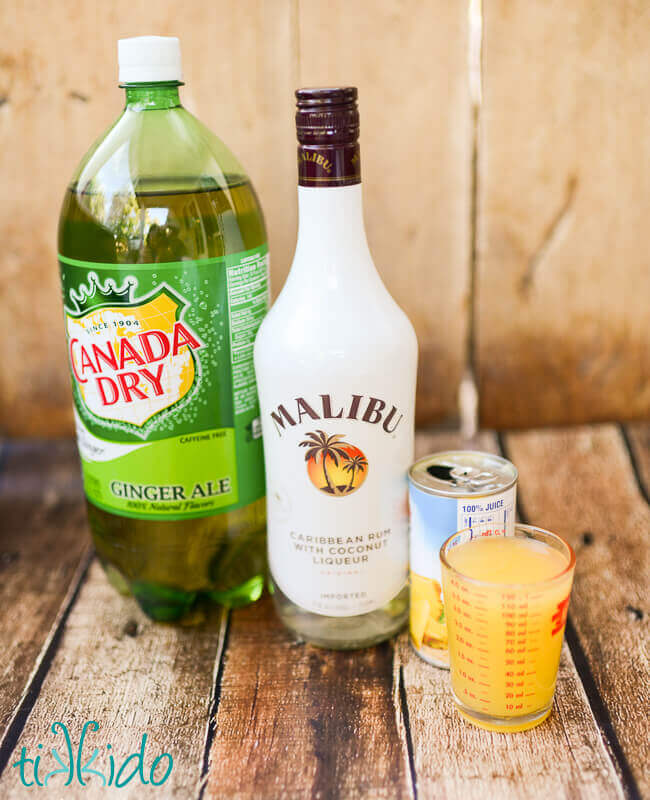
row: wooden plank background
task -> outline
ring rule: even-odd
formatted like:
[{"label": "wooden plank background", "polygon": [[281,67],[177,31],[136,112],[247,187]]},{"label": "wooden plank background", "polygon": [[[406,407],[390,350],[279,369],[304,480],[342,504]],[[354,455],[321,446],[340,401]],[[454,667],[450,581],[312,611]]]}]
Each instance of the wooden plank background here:
[{"label": "wooden plank background", "polygon": [[370,243],[385,283],[415,323],[421,347],[418,422],[427,423],[456,416],[459,379],[472,364],[478,376],[482,422],[500,427],[647,416],[650,412],[650,274],[644,224],[650,210],[650,84],[646,81],[650,10],[645,0],[623,0],[595,7],[588,1],[483,0],[482,102],[474,119],[469,65],[471,48],[482,36],[467,23],[470,0],[376,0],[372,3],[308,0],[195,0],[181,9],[171,0],[161,0],[154,9],[144,0],[96,4],[72,0],[9,0],[0,7],[0,167],[4,190],[0,195],[0,305],[8,336],[0,337],[0,430],[11,435],[58,435],[72,432],[72,418],[55,254],[57,216],[66,184],[86,148],[118,114],[124,99],[117,86],[116,39],[145,32],[180,36],[187,84],[183,92],[185,103],[228,143],[246,165],[260,195],[269,227],[275,293],[280,289],[290,263],[296,233],[294,87],[339,82],[359,85],[366,215]]},{"label": "wooden plank background", "polygon": [[648,42],[650,38],[650,5],[644,0],[616,0],[605,4],[588,0],[484,0],[483,85],[479,147],[478,193],[479,213],[476,294],[476,352],[482,420],[486,426],[504,427],[648,417],[650,409],[650,252],[644,244],[650,201],[650,85],[648,78]]},{"label": "wooden plank background", "polygon": [[[51,769],[52,721],[65,721],[76,744],[85,720],[98,719],[101,729],[89,736],[87,759],[95,746],[100,750],[95,767],[108,773],[106,744],[111,743],[118,762],[139,748],[143,732],[148,734],[145,772],[160,752],[172,752],[175,769],[162,790],[133,781],[118,793],[127,798],[164,796],[198,800],[322,798],[452,800],[559,798],[567,800],[635,799],[648,796],[647,686],[640,677],[647,668],[648,570],[641,539],[648,528],[648,507],[645,501],[650,425],[622,429],[612,426],[521,432],[501,438],[484,432],[469,442],[452,433],[419,433],[415,443],[419,454],[459,446],[506,452],[520,465],[520,513],[567,536],[579,553],[552,717],[540,727],[512,736],[481,731],[461,721],[453,707],[447,673],[425,664],[410,648],[405,631],[395,641],[352,653],[326,651],[294,641],[275,616],[268,594],[257,604],[225,615],[215,608],[194,628],[151,624],[133,602],[111,589],[97,562],[83,569],[82,494],[71,442],[52,448],[41,444],[9,445],[0,464],[0,509],[6,516],[8,544],[22,553],[12,566],[12,583],[1,597],[8,624],[0,626],[0,713],[0,797],[29,799],[37,787],[22,788],[14,764],[23,746],[32,757],[44,743],[43,773]],[[42,797],[99,798],[116,794],[94,778],[85,788],[76,782],[62,790],[65,776],[54,777]],[[26,587],[30,578],[42,585],[45,566],[53,573],[40,606]],[[41,526],[30,550],[24,542],[24,521]],[[66,519],[67,555],[47,544],[60,535]],[[40,486],[34,487],[34,461],[41,465]],[[26,637],[33,639],[28,650],[20,650]],[[2,544],[0,565],[9,558]],[[21,612],[35,619],[18,622]],[[73,547],[75,529],[81,544]]]},{"label": "wooden plank background", "polygon": [[54,643],[50,633],[59,627],[73,598],[76,587],[85,570],[91,545],[88,535],[85,505],[80,502],[82,490],[76,449],[71,441],[55,442],[45,453],[38,443],[8,443],[0,454],[0,515],[1,525],[0,548],[0,701],[0,747],[6,733],[19,718],[26,699],[24,692],[26,685],[39,679],[39,671]]},{"label": "wooden plank background", "polygon": [[605,426],[513,433],[505,437],[507,454],[519,469],[518,501],[527,519],[564,537],[575,548],[577,561],[570,613],[580,646],[590,665],[590,676],[609,710],[604,724],[610,730],[612,747],[626,753],[625,765],[634,776],[644,798],[650,793],[648,718],[650,703],[648,636],[648,587],[650,583],[648,536],[650,529],[650,508],[643,496],[621,433],[617,426]]}]

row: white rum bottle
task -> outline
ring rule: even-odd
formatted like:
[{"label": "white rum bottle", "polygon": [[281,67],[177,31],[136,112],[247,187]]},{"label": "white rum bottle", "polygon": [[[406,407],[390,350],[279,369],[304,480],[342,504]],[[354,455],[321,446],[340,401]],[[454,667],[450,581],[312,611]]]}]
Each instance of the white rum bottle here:
[{"label": "white rum bottle", "polygon": [[297,90],[299,233],[293,264],[284,288],[259,330],[255,345],[255,363],[260,399],[267,483],[268,550],[275,605],[284,624],[300,638],[319,646],[357,649],[386,639],[400,629],[408,616],[408,537],[407,470],[413,459],[417,341],[411,323],[386,290],[373,264],[364,229],[360,177],[357,89],[347,88]]}]

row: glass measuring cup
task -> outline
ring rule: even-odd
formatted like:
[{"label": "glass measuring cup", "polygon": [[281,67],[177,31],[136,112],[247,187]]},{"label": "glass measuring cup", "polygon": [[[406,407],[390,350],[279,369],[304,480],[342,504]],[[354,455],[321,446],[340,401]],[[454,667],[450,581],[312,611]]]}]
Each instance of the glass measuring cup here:
[{"label": "glass measuring cup", "polygon": [[444,599],[448,631],[451,681],[454,700],[460,715],[479,727],[502,732],[523,731],[538,725],[549,715],[551,710],[575,565],[575,555],[571,547],[555,534],[528,525],[515,525],[514,536],[505,536],[487,526],[459,531],[448,538],[440,549]]}]

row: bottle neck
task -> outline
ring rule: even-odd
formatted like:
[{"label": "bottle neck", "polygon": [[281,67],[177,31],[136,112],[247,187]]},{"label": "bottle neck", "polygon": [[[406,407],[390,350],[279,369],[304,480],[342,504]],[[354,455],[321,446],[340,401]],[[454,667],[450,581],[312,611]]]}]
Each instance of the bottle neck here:
[{"label": "bottle neck", "polygon": [[126,108],[133,111],[158,110],[163,110],[180,107],[179,87],[181,83],[175,81],[164,83],[130,84],[124,85],[126,92]]},{"label": "bottle neck", "polygon": [[299,186],[312,187],[338,187],[359,184],[361,180],[360,167],[360,153],[358,140],[347,143],[324,144],[320,143],[313,144],[299,143],[298,148],[298,180]]},{"label": "bottle neck", "polygon": [[358,141],[344,143],[324,144],[320,142],[309,144],[301,142],[298,147],[298,179],[299,217],[298,246],[302,244],[310,248],[316,248],[319,254],[337,253],[339,262],[347,261],[345,256],[359,247],[367,249],[367,244],[363,216],[359,146]]},{"label": "bottle neck", "polygon": [[327,280],[337,275],[350,280],[355,272],[357,278],[369,269],[374,270],[368,247],[363,216],[362,189],[359,183],[354,185],[329,188],[298,186],[299,221],[295,263],[301,272],[308,271],[318,283],[323,279]]}]

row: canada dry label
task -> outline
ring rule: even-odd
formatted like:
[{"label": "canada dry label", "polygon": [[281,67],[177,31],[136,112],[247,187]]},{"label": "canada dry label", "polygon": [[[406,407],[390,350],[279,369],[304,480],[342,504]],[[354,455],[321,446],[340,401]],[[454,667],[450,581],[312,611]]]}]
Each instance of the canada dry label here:
[{"label": "canada dry label", "polygon": [[196,261],[131,265],[88,263],[59,256],[78,441],[87,498],[98,507],[125,516],[148,519],[180,519],[205,516],[246,505],[264,496],[263,456],[257,392],[253,363],[253,342],[269,303],[267,245],[255,249],[219,258]]}]

